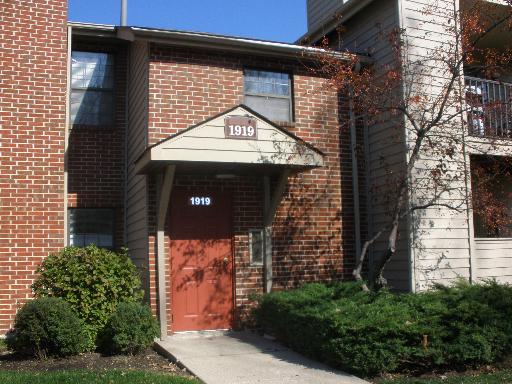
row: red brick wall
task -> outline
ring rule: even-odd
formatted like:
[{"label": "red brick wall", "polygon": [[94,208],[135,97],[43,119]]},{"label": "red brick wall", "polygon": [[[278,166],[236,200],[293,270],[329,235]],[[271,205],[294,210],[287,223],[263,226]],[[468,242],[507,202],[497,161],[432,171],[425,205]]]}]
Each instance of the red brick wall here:
[{"label": "red brick wall", "polygon": [[67,35],[66,28],[67,0],[7,0],[0,2],[0,205],[0,333],[7,331],[11,326],[17,307],[32,295],[30,287],[34,277],[34,271],[44,257],[64,245],[64,144],[65,122]]},{"label": "red brick wall", "polygon": [[[281,289],[309,281],[325,280],[350,276],[354,258],[353,239],[342,240],[342,234],[353,234],[353,206],[351,176],[351,168],[339,165],[350,163],[350,150],[348,130],[345,119],[345,108],[341,107],[341,114],[337,93],[325,87],[325,79],[313,75],[301,64],[251,56],[224,55],[153,45],[150,53],[149,138],[150,145],[243,102],[243,67],[254,67],[293,72],[295,121],[287,129],[314,145],[325,153],[325,167],[307,172],[292,178],[274,222],[274,289]],[[239,235],[235,236],[236,282],[236,302],[238,313],[242,312],[248,302],[249,294],[263,291],[262,268],[248,268],[248,242],[246,228],[241,224]],[[243,217],[253,225],[261,226],[261,208],[248,210],[241,206],[233,215]],[[150,235],[150,255],[151,285],[156,288],[154,238]],[[252,186],[256,194],[262,194],[261,186]],[[231,187],[236,189],[247,188],[242,180],[241,185]],[[156,301],[153,294],[152,304],[156,309]]]},{"label": "red brick wall", "polygon": [[292,287],[308,281],[327,280],[341,277],[344,271],[343,264],[350,255],[342,247],[341,231],[346,224],[342,204],[342,192],[351,193],[341,179],[340,160],[348,154],[341,150],[340,131],[340,123],[338,115],[338,95],[333,91],[325,87],[325,80],[303,73],[294,76],[295,106],[295,126],[293,133],[316,146],[325,154],[324,167],[301,174],[291,180],[274,222],[274,288],[279,289]]},{"label": "red brick wall", "polygon": [[127,48],[121,45],[95,44],[78,40],[73,42],[73,50],[105,52],[114,55],[115,69],[114,93],[115,99],[114,124],[110,126],[79,126],[70,128],[68,150],[68,208],[115,208],[115,223],[116,227],[115,246],[120,247],[124,245],[123,233],[124,229],[124,198],[126,111]]}]

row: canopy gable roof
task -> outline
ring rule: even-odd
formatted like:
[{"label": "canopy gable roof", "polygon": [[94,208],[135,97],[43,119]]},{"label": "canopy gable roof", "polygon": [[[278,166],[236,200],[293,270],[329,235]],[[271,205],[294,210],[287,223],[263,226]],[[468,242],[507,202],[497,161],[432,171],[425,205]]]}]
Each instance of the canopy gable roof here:
[{"label": "canopy gable roof", "polygon": [[[319,167],[323,165],[323,153],[308,143],[244,105],[239,105],[222,113],[167,138],[147,148],[136,162],[136,172],[141,174],[150,173],[163,165],[191,163],[225,164],[248,165],[267,165],[284,167],[297,170]],[[256,120],[256,134],[254,138],[236,138],[228,136],[225,130],[226,118],[247,117]]]}]

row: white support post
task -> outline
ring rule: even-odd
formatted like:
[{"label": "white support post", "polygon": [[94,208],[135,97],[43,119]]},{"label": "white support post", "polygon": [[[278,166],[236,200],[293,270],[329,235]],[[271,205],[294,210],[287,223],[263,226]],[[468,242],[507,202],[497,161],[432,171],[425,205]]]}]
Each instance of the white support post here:
[{"label": "white support post", "polygon": [[161,333],[161,340],[165,339],[167,335],[167,307],[166,286],[166,282],[168,279],[165,266],[166,257],[164,237],[165,231],[165,224],[173,185],[176,165],[168,165],[165,170],[160,187],[160,192],[158,200],[157,213],[157,260],[158,282],[158,291],[159,317]]},{"label": "white support post", "polygon": [[270,192],[270,181],[268,176],[264,176],[264,250],[265,252],[264,257],[265,289],[265,293],[270,293],[272,289],[272,283],[273,279],[272,270],[272,222],[283,194],[286,187],[290,171],[286,169],[281,174],[277,185],[271,199]]}]

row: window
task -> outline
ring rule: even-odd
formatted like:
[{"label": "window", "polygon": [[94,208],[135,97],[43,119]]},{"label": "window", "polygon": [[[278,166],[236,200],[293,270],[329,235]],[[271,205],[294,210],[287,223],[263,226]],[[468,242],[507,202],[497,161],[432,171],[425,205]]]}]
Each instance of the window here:
[{"label": "window", "polygon": [[256,111],[269,119],[274,121],[291,122],[292,118],[291,76],[286,73],[247,69],[244,73],[245,104]]},{"label": "window", "polygon": [[473,218],[474,232],[476,238],[512,238],[512,166],[509,159],[503,158],[496,156],[471,156],[470,166],[471,171]]},{"label": "window", "polygon": [[72,56],[71,90],[70,111],[70,120],[73,125],[102,126],[112,125],[114,116],[113,90],[114,78],[114,65],[113,55],[105,53],[73,51]]},{"label": "window", "polygon": [[83,247],[91,244],[95,244],[99,247],[110,248],[114,248],[114,210],[110,209],[68,209],[69,241],[69,245],[74,246]]},{"label": "window", "polygon": [[264,237],[262,229],[254,229],[249,231],[250,256],[251,265],[262,265],[264,257]]}]

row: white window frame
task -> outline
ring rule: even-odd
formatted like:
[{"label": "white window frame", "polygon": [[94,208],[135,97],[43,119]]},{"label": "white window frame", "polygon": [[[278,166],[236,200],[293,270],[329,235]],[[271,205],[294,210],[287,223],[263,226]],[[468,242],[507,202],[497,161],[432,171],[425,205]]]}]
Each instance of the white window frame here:
[{"label": "white window frame", "polygon": [[[288,120],[280,122],[292,123],[294,118],[293,103],[293,80],[292,82],[293,75],[291,72],[266,69],[252,68],[244,68],[244,102],[246,96],[259,97],[269,99],[277,99],[288,100],[289,109],[289,113]],[[260,93],[254,92],[250,92],[246,90],[245,81],[247,71],[267,72],[272,73],[277,73],[286,74],[288,77],[288,81],[289,95],[285,96],[276,94]],[[264,113],[259,112],[264,116]]]},{"label": "white window frame", "polygon": [[[70,90],[69,101],[71,106],[71,103],[73,94],[80,93],[86,95],[88,91],[91,92],[96,92],[103,93],[111,95],[111,100],[112,104],[110,110],[108,122],[105,124],[87,124],[75,123],[70,113],[69,119],[72,126],[79,126],[102,127],[110,127],[114,125],[115,119],[115,108],[116,110],[115,101],[115,56],[112,52],[94,51],[90,51],[77,49],[73,49],[72,54],[76,52],[86,53],[93,54],[104,54],[109,56],[112,61],[112,78],[113,82],[111,87],[79,87],[73,86],[71,81]],[[73,62],[71,65],[71,72],[73,69]]]},{"label": "white window frame", "polygon": [[[110,246],[101,246],[100,244],[96,244],[98,247],[110,249],[115,249],[115,234],[116,230],[115,215],[115,208],[89,208],[75,207],[71,207],[67,209],[68,232],[67,245],[71,247],[71,239],[72,235],[86,235],[83,233],[76,234],[71,232],[71,223],[70,216],[73,211],[87,211],[92,212],[97,211],[110,212],[111,221],[112,229],[111,235],[112,239]],[[103,235],[98,233],[91,233],[88,235],[94,235],[98,236]],[[78,247],[82,247],[82,245],[73,245]],[[90,244],[85,244],[86,246]]]},{"label": "white window frame", "polygon": [[[249,230],[249,249],[250,265],[253,266],[263,266],[264,262],[265,254],[265,232],[263,228],[255,228]],[[253,246],[254,236],[253,234],[257,232],[259,232],[261,241],[261,261],[254,261]]]}]

